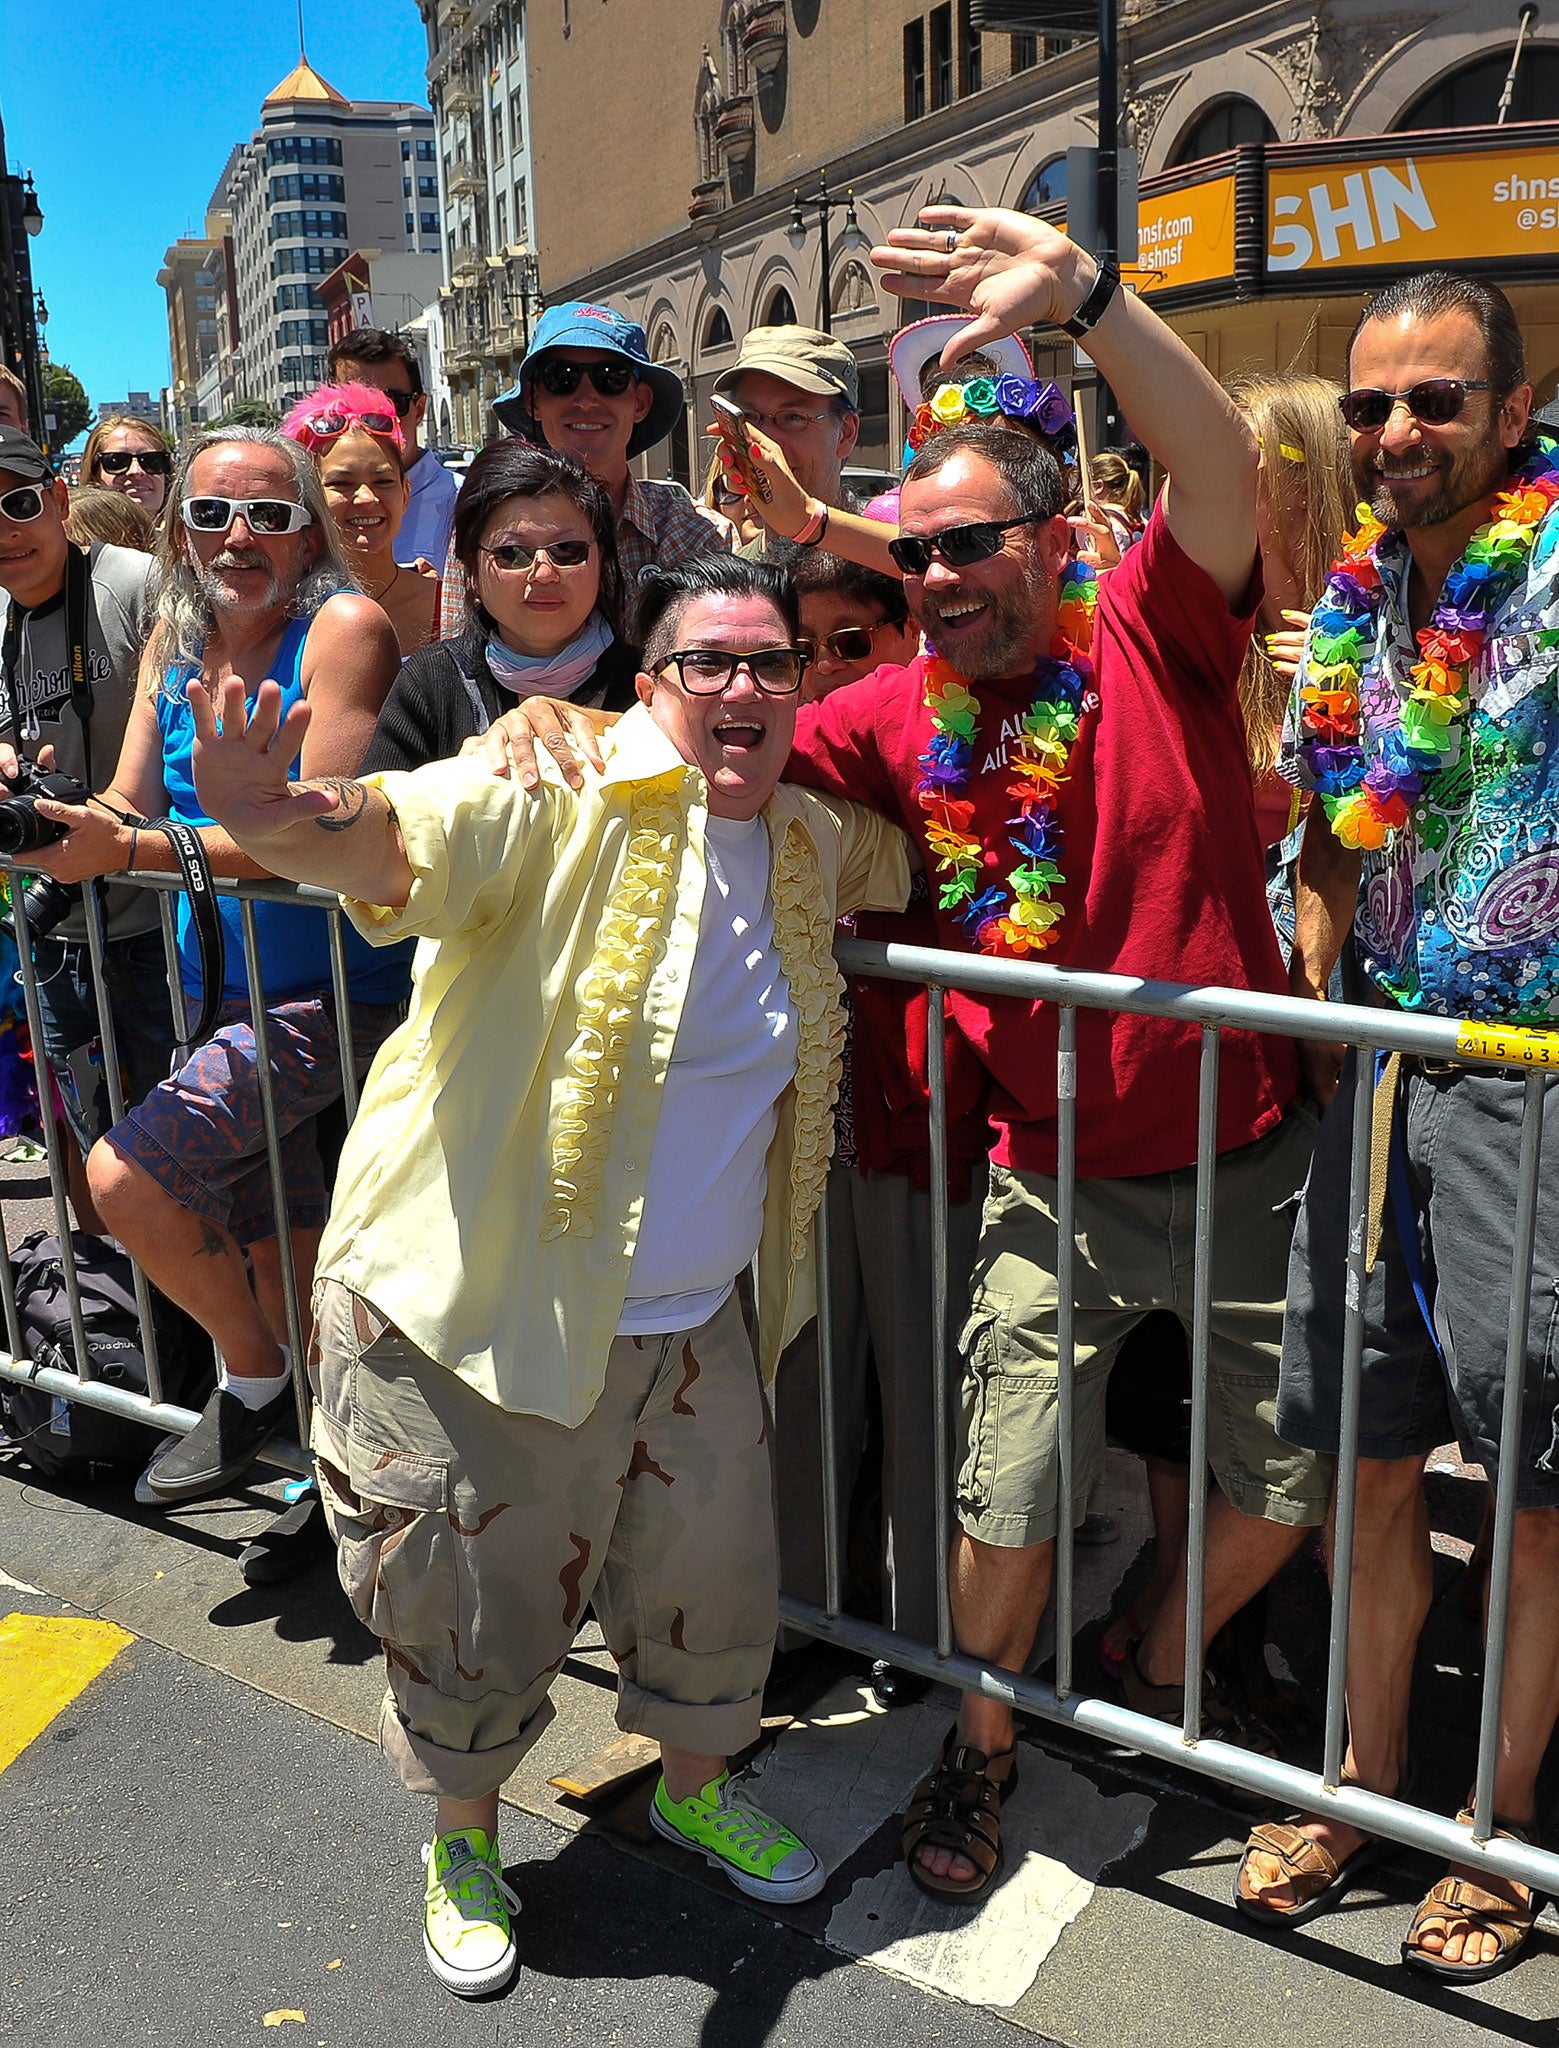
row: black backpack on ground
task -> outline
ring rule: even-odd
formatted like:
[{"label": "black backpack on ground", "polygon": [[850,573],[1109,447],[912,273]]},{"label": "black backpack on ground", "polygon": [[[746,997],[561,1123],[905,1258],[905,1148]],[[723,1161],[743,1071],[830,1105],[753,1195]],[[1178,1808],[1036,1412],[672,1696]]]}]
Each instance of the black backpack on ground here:
[{"label": "black backpack on ground", "polygon": [[[45,1478],[67,1470],[76,1476],[89,1476],[92,1465],[142,1470],[160,1440],[154,1428],[11,1381],[0,1381],[0,1417],[12,1442]],[[147,1379],[129,1257],[110,1241],[78,1231],[71,1234],[85,1335],[95,1380],[145,1393]],[[18,1313],[26,1353],[34,1364],[76,1373],[77,1365],[59,1237],[41,1230],[30,1234],[10,1252]],[[199,1407],[215,1383],[215,1359],[210,1339],[193,1319],[153,1288],[151,1298],[164,1397],[169,1403]]]}]

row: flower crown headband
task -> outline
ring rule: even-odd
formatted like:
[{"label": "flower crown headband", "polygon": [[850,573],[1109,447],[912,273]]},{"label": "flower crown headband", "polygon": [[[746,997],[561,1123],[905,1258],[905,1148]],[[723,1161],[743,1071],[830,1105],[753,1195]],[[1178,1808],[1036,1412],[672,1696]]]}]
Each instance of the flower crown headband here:
[{"label": "flower crown headband", "polygon": [[1027,421],[1049,438],[1057,438],[1075,423],[1071,406],[1057,385],[1008,374],[996,379],[980,377],[961,385],[950,381],[939,386],[929,401],[918,406],[908,433],[908,450],[917,451],[935,432],[973,420],[1000,417]]}]

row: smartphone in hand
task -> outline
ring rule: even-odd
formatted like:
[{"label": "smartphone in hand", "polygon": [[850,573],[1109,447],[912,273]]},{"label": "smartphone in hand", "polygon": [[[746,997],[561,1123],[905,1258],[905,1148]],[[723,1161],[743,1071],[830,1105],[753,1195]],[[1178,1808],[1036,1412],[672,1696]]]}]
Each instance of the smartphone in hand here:
[{"label": "smartphone in hand", "polygon": [[757,452],[752,445],[746,421],[740,407],[720,394],[712,394],[710,401],[723,445],[730,451],[736,471],[749,494],[769,503],[772,497],[772,488],[758,466]]}]

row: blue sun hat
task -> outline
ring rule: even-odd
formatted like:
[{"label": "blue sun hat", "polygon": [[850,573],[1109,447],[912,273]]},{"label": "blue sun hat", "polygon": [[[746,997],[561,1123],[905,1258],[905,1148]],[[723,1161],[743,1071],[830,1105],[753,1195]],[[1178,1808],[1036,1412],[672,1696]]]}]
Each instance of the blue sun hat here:
[{"label": "blue sun hat", "polygon": [[528,384],[542,360],[564,348],[585,348],[613,353],[625,358],[654,395],[649,413],[636,426],[626,451],[630,458],[668,437],[685,407],[685,388],[675,372],[650,360],[644,327],[607,307],[587,302],[566,302],[547,308],[536,324],[514,388],[494,401],[493,410],[506,429],[543,446],[546,440],[528,405]]}]

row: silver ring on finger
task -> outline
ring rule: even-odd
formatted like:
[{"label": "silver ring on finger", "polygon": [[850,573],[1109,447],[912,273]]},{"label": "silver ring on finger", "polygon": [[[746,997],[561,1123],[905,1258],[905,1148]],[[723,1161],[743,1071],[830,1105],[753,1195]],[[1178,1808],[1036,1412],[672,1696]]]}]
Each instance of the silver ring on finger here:
[{"label": "silver ring on finger", "polygon": [[950,255],[955,251],[958,245],[958,236],[956,231],[948,230],[946,234],[945,244],[946,252]]}]

